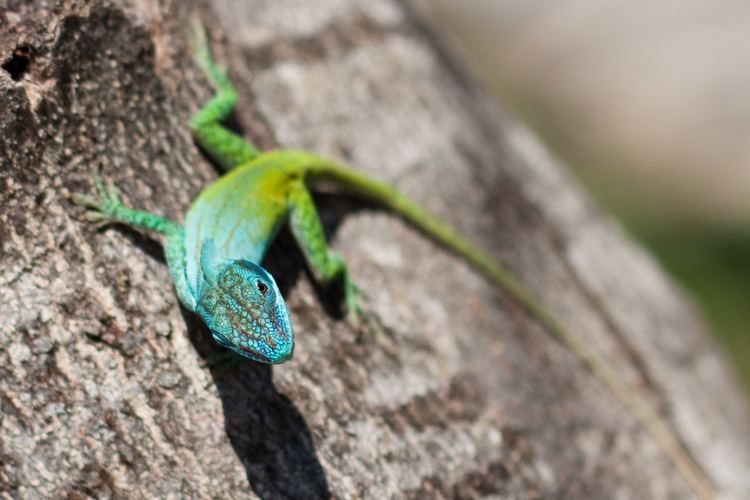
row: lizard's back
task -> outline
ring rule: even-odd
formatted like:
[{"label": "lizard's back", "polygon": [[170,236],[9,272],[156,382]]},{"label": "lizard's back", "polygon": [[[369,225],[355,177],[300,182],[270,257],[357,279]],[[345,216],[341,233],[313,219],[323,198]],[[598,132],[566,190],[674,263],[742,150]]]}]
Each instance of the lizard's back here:
[{"label": "lizard's back", "polygon": [[185,221],[185,240],[188,281],[194,290],[198,280],[198,273],[202,247],[205,241],[212,240],[215,259],[245,259],[257,264],[262,260],[269,245],[285,220],[288,208],[287,196],[291,179],[288,173],[278,167],[273,159],[262,157],[235,168],[214,182],[201,192],[187,213]]}]

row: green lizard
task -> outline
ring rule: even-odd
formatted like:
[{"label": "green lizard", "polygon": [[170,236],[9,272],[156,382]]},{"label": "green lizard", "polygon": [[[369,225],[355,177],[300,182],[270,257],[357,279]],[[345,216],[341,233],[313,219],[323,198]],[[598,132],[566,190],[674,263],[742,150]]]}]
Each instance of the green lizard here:
[{"label": "green lizard", "polygon": [[500,265],[455,230],[386,184],[310,152],[284,149],[266,152],[260,151],[220,123],[231,111],[236,101],[236,93],[226,73],[212,60],[203,28],[197,21],[192,33],[197,62],[216,89],[213,99],[191,117],[189,124],[196,142],[228,172],[200,193],[187,213],[183,225],[153,213],[136,210],[121,203],[113,185],[106,185],[96,176],[97,198],[79,194],[74,196],[74,202],[89,208],[88,219],[94,222],[118,222],[163,234],[166,258],[179,300],[189,310],[198,314],[206,324],[217,342],[246,358],[274,365],[290,359],[294,349],[294,331],[285,303],[273,278],[260,264],[270,243],[287,220],[315,279],[325,286],[340,280],[343,285],[344,305],[348,317],[355,322],[359,317],[358,292],[340,255],[327,247],[322,226],[307,185],[322,181],[330,182],[384,205],[473,266],[480,273],[511,295],[573,351],[639,421],[672,460],[699,497],[712,498],[711,486],[664,421],[611,368],[565,327]]}]

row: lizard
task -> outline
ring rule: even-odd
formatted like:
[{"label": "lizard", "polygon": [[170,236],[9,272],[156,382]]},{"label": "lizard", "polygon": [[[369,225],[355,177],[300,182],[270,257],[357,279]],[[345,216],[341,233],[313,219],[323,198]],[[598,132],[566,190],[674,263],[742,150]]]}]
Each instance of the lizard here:
[{"label": "lizard", "polygon": [[360,173],[355,169],[304,150],[280,149],[263,152],[221,123],[236,105],[237,93],[226,72],[213,60],[202,24],[194,19],[191,37],[195,60],[215,90],[211,99],[189,118],[189,126],[195,141],[226,173],[203,190],[188,209],[183,224],[151,212],[142,211],[122,204],[116,186],[94,174],[95,196],[75,193],[72,202],[89,209],[85,218],[97,224],[120,223],[162,235],[166,260],[180,304],[203,319],[215,341],[241,356],[265,364],[280,364],[292,358],[295,334],[286,304],[272,275],[260,265],[281,226],[287,222],[315,280],[325,287],[340,282],[343,290],[343,308],[348,320],[357,325],[362,315],[358,291],[341,255],[329,247],[309,188],[321,182],[332,183],[345,190],[383,205],[463,260],[517,302],[574,353],[636,419],[670,459],[699,498],[714,498],[713,487],[662,417],[620,378],[614,369],[565,326],[505,268],[447,223],[442,221],[386,183]]}]

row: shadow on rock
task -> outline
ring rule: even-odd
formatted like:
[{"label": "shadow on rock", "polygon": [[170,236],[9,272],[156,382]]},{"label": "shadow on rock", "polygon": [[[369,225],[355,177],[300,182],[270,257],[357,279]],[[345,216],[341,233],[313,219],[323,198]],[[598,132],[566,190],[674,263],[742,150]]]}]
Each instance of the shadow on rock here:
[{"label": "shadow on rock", "polygon": [[186,320],[191,326],[193,343],[201,355],[211,366],[212,377],[221,398],[225,419],[224,425],[231,445],[244,466],[250,486],[259,497],[265,499],[298,498],[330,498],[330,493],[324,471],[317,457],[311,434],[302,415],[288,398],[276,390],[272,381],[272,368],[237,356],[213,343],[210,334],[197,317],[186,312]]}]

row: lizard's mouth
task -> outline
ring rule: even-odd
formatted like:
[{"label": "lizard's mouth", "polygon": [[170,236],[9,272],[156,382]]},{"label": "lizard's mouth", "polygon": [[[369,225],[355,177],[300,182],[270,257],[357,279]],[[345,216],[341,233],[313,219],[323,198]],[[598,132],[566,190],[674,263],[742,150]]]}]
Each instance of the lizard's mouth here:
[{"label": "lizard's mouth", "polygon": [[261,353],[250,348],[240,345],[228,345],[228,347],[244,357],[266,364],[280,364],[292,359],[294,351],[295,343],[293,340],[287,349],[272,357]]},{"label": "lizard's mouth", "polygon": [[275,362],[278,364],[283,363],[292,359],[294,353],[295,343],[293,340],[290,346],[290,347],[286,353]]}]

